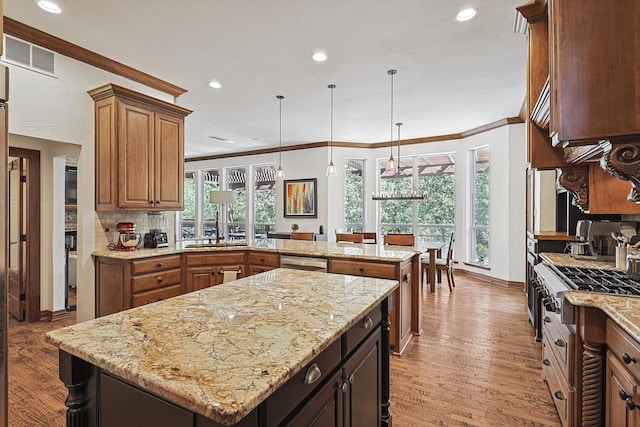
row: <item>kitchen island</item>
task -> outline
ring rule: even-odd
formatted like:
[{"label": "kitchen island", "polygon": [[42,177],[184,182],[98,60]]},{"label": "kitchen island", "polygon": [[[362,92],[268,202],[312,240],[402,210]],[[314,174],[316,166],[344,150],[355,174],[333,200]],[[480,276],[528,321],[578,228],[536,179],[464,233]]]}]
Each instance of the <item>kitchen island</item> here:
[{"label": "kitchen island", "polygon": [[60,377],[69,389],[67,426],[149,425],[158,426],[242,426],[307,425],[305,419],[340,420],[340,425],[389,425],[389,297],[398,286],[398,281],[313,272],[278,269],[92,320],[48,333],[46,339],[60,349]]},{"label": "kitchen island", "polygon": [[237,272],[237,277],[244,277],[279,267],[282,255],[306,258],[321,258],[326,262],[327,272],[396,280],[401,284],[392,297],[391,324],[391,348],[394,354],[401,354],[409,343],[413,335],[419,335],[422,330],[422,312],[419,256],[424,249],[416,247],[271,239],[252,239],[243,244],[232,243],[219,245],[205,241],[191,241],[179,242],[176,246],[160,249],[142,249],[138,251],[126,252],[104,250],[94,252],[95,268],[95,312],[98,317],[223,283],[225,274]]}]

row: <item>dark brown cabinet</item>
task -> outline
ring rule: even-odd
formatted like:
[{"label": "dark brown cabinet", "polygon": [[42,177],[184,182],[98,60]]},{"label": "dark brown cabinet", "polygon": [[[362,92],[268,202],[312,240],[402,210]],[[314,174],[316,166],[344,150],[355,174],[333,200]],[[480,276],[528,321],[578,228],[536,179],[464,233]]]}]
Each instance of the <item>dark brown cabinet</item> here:
[{"label": "dark brown cabinet", "polygon": [[111,84],[89,91],[95,102],[95,118],[96,192],[95,206],[97,211],[109,211],[121,209],[142,210],[181,210],[183,206],[184,121],[190,110]]}]

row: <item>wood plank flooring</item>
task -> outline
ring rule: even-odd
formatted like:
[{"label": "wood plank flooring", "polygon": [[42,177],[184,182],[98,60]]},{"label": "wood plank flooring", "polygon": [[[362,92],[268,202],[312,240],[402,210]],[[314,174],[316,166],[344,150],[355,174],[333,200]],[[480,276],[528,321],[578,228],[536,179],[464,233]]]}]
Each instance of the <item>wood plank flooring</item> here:
[{"label": "wood plank flooring", "polygon": [[[542,380],[540,343],[534,342],[532,329],[527,320],[525,297],[521,290],[500,288],[472,280],[456,273],[456,288],[450,294],[445,283],[437,285],[435,294],[424,292],[423,336],[413,338],[403,357],[392,357],[391,366],[392,415],[394,427],[450,426],[560,426],[546,383]],[[43,341],[44,333],[75,322],[75,312],[69,318],[58,322],[43,322],[31,324],[12,324],[9,329],[9,427],[36,426],[61,427],[65,424],[64,401],[68,393],[57,376],[58,350]]]}]

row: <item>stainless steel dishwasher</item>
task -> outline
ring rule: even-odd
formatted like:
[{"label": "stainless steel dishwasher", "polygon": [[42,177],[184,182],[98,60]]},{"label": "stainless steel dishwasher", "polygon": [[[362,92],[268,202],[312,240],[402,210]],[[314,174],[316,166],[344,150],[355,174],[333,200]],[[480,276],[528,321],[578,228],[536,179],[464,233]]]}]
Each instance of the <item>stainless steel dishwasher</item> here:
[{"label": "stainless steel dishwasher", "polygon": [[280,267],[285,268],[301,270],[314,271],[318,271],[327,272],[327,259],[323,258],[308,257],[302,256],[298,256],[282,255],[281,258]]}]

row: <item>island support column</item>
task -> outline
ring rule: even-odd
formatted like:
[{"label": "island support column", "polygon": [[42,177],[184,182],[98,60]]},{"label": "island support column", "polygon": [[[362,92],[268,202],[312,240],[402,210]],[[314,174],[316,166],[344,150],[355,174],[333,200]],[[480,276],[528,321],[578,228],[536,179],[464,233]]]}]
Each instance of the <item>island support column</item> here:
[{"label": "island support column", "polygon": [[381,391],[381,427],[392,427],[392,416],[389,411],[390,405],[390,323],[389,318],[392,295],[391,293],[381,304],[382,311],[381,330],[381,380],[382,384]]},{"label": "island support column", "polygon": [[65,385],[69,391],[65,404],[68,408],[66,414],[66,423],[67,427],[92,427],[96,425],[95,420],[95,412],[92,408],[92,400],[90,396],[94,393],[90,385],[93,383],[95,377],[94,373],[95,369],[91,364],[68,353],[59,349],[59,378]]}]

